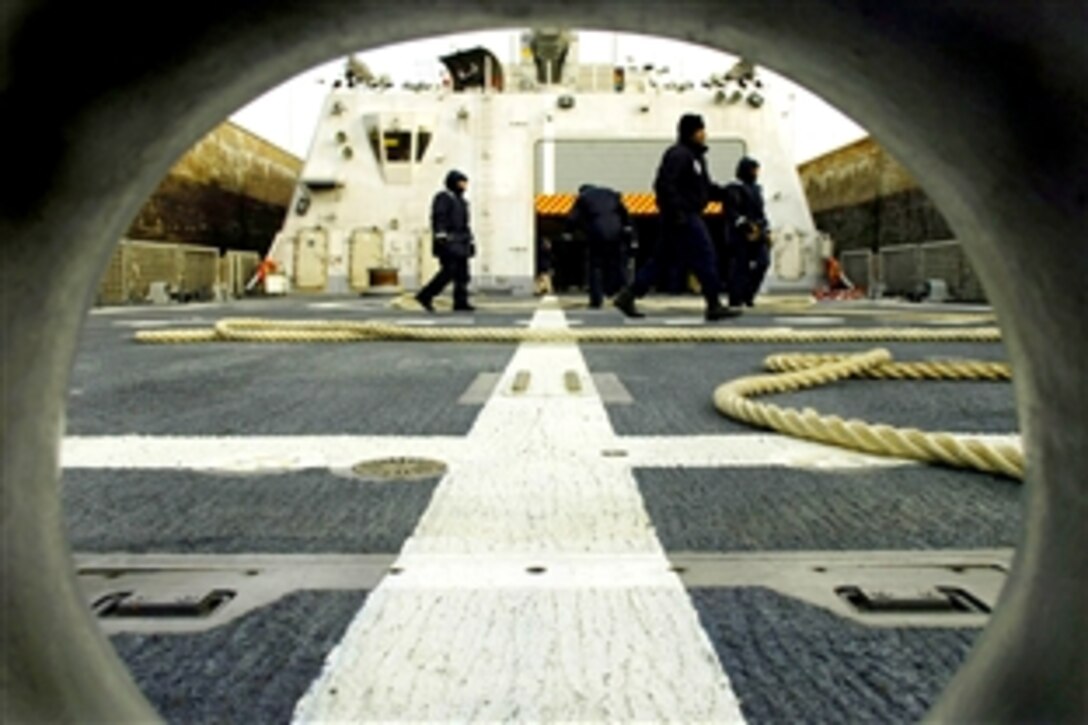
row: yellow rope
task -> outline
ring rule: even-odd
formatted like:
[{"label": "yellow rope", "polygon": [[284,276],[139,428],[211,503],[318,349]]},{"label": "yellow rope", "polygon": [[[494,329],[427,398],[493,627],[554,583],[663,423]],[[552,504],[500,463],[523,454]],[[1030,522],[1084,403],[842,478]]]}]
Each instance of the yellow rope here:
[{"label": "yellow rope", "polygon": [[[977,380],[1006,381],[1012,378],[1011,367],[1006,363],[970,360],[946,360],[903,363],[888,362],[859,371],[856,376],[874,379],[914,380]],[[768,370],[776,372],[794,372],[814,368],[828,363],[842,361],[852,356],[844,354],[819,354],[792,353],[772,355],[766,358],[764,364]]]},{"label": "yellow rope", "polygon": [[154,330],[138,331],[134,337],[139,343],[174,344],[222,342],[295,343],[336,343],[389,341],[508,343],[779,343],[914,342],[1000,342],[1000,331],[993,327],[952,328],[848,328],[795,330],[787,328],[701,327],[646,327],[555,329],[533,329],[502,327],[429,327],[392,324],[374,320],[362,321],[288,321],[234,318],[217,321],[214,328]]},{"label": "yellow rope", "polygon": [[812,409],[798,410],[750,400],[754,396],[808,389],[853,377],[909,379],[960,379],[1008,380],[1012,375],[1007,365],[983,362],[894,363],[888,350],[878,349],[855,355],[776,355],[766,359],[768,369],[789,371],[777,374],[744,377],[719,386],[714,393],[714,404],[722,414],[746,423],[797,437],[877,455],[903,458],[995,473],[1017,479],[1023,478],[1023,452],[1018,445],[994,443],[976,438],[868,423],[857,419],[845,420],[837,416],[824,416]]},{"label": "yellow rope", "polygon": [[[947,379],[964,380],[1009,380],[1012,374],[1007,364],[976,361],[896,363],[885,349],[857,355],[825,354],[773,355],[766,360],[767,369],[779,373],[741,378],[720,386],[713,395],[719,412],[750,424],[798,437],[875,454],[977,469],[1016,478],[1023,477],[1023,455],[1018,446],[963,437],[823,416],[811,409],[800,411],[752,401],[748,397],[810,388],[853,377],[907,380]],[[532,329],[501,327],[422,327],[374,321],[282,321],[230,318],[218,321],[213,328],[137,331],[134,338],[142,343],[171,344],[222,342],[292,343],[338,343],[392,341],[473,343],[795,343],[902,342],[997,342],[1001,340],[998,328],[848,328],[795,330],[790,328],[650,327],[558,329]]]}]

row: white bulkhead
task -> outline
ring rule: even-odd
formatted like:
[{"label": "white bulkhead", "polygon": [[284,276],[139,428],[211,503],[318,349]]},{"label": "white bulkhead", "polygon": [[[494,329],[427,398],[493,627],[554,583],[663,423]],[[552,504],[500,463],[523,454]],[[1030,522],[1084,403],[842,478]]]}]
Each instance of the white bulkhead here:
[{"label": "white bulkhead", "polygon": [[652,74],[626,69],[622,91],[616,91],[612,66],[574,66],[563,84],[536,83],[533,65],[523,63],[506,70],[506,88],[397,90],[363,85],[335,88],[326,99],[294,199],[270,253],[286,272],[294,291],[341,294],[368,290],[373,270],[395,269],[399,286],[415,290],[438,268],[430,253],[430,201],[450,169],[460,169],[470,178],[468,197],[478,252],[471,266],[474,288],[530,295],[535,274],[536,200],[540,194],[575,194],[580,183],[604,184],[626,193],[649,193],[661,153],[674,141],[677,121],[683,113],[701,113],[707,124],[710,172],[715,183],[728,183],[741,154],[753,155],[762,163],[761,179],[775,243],[764,291],[811,290],[820,277],[820,245],[795,164],[786,149],[783,117],[772,101],[721,82],[705,87],[667,89],[653,83]]}]

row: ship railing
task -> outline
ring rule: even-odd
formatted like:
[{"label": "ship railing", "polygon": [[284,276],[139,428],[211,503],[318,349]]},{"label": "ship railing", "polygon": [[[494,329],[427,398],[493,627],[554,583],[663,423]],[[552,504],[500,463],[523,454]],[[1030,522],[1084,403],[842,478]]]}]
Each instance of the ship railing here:
[{"label": "ship railing", "polygon": [[869,290],[871,296],[915,296],[938,280],[947,292],[949,299],[966,302],[985,302],[986,298],[980,282],[965,253],[961,242],[953,238],[908,244],[899,244],[882,247],[876,252],[868,250],[847,250],[838,254],[844,273],[856,285]]},{"label": "ship railing", "polygon": [[124,239],[116,247],[100,281],[95,305],[117,305],[173,301],[205,301],[244,296],[246,284],[255,272],[260,262],[260,255],[254,251],[230,250],[221,255],[217,248],[191,244]]}]

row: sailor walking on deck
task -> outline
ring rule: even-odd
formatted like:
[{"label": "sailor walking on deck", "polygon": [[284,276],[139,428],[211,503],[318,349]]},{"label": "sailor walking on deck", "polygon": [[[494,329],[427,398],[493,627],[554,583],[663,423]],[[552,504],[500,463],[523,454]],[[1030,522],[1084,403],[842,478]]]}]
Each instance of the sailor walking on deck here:
[{"label": "sailor walking on deck", "polygon": [[654,189],[661,218],[662,239],[654,256],[638,273],[633,284],[623,289],[612,303],[628,317],[644,317],[636,308],[635,300],[645,295],[657,275],[665,244],[675,245],[681,262],[695,273],[706,302],[705,319],[712,321],[738,316],[739,310],[724,307],[719,300],[720,283],[717,267],[717,257],[712,239],[701,215],[710,199],[723,197],[723,190],[711,181],[705,156],[707,151],[705,125],[701,115],[685,114],[678,123],[678,141],[665,152],[657,172]]},{"label": "sailor walking on deck", "polygon": [[579,189],[579,195],[568,218],[568,230],[581,232],[587,244],[589,301],[590,308],[601,308],[605,295],[614,295],[627,284],[627,248],[633,238],[633,230],[628,212],[619,193],[611,188],[583,184]]},{"label": "sailor walking on deck", "polygon": [[431,221],[433,238],[432,253],[440,260],[440,269],[425,287],[414,296],[417,302],[428,311],[434,312],[433,300],[449,282],[453,281],[453,310],[458,311],[475,311],[474,307],[468,302],[469,260],[475,253],[474,238],[470,228],[470,218],[468,202],[463,198],[468,184],[467,176],[455,169],[446,174],[445,189],[435,195],[432,205]]},{"label": "sailor walking on deck", "polygon": [[731,307],[747,306],[751,307],[769,266],[769,224],[765,214],[761,185],[757,183],[760,167],[759,161],[746,156],[739,161],[736,170],[736,180],[725,187],[725,231],[729,260],[729,278],[728,282],[729,302]]}]

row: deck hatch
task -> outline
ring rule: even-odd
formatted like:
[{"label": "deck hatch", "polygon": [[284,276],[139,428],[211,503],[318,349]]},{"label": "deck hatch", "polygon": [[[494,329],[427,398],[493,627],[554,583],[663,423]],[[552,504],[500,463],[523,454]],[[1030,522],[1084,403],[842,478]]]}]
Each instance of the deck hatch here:
[{"label": "deck hatch", "polygon": [[207,618],[236,596],[236,592],[225,589],[214,589],[201,596],[185,594],[160,598],[154,598],[129,591],[111,593],[99,598],[92,607],[99,618]]},{"label": "deck hatch", "polygon": [[939,586],[927,590],[908,592],[899,592],[883,590],[869,590],[856,586],[849,585],[837,587],[834,592],[859,612],[878,614],[882,613],[897,614],[914,612],[925,613],[990,613],[990,607],[963,588]]}]

